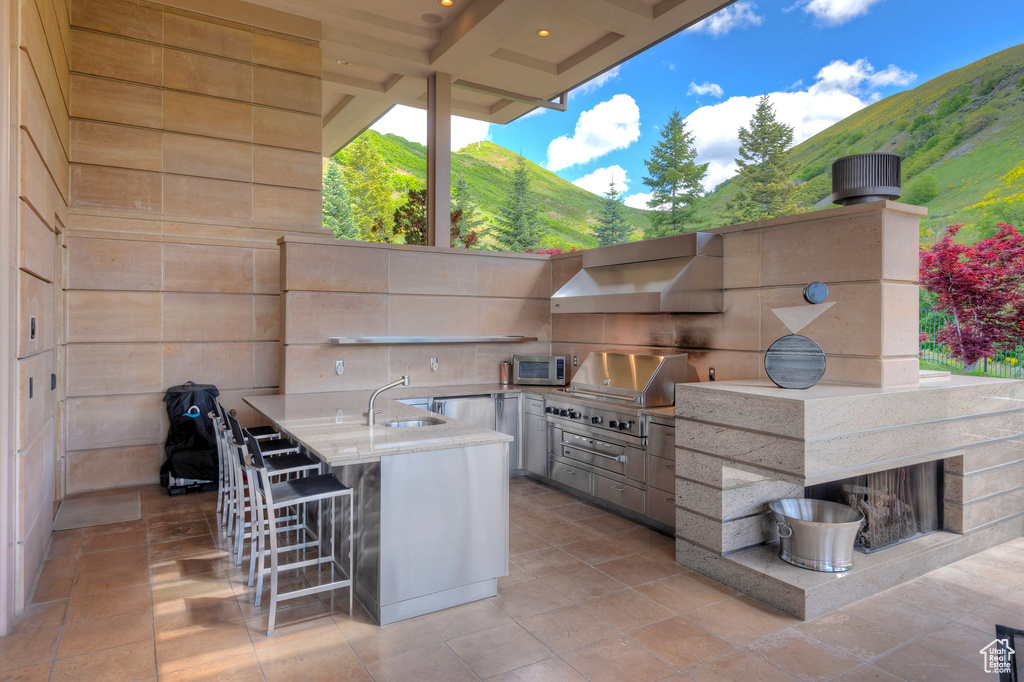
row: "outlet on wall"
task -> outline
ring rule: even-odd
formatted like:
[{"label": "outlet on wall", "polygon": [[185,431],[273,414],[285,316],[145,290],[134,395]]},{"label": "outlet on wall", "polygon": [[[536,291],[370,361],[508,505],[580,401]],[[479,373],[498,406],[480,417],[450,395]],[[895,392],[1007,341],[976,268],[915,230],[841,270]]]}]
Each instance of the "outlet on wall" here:
[{"label": "outlet on wall", "polygon": [[709,368],[709,381],[716,381],[716,372],[715,368],[711,367],[713,368]]},{"label": "outlet on wall", "polygon": [[437,373],[439,365],[437,357],[430,357],[430,370]]},{"label": "outlet on wall", "polygon": [[336,360],[336,374],[340,376],[344,373],[344,360]]}]

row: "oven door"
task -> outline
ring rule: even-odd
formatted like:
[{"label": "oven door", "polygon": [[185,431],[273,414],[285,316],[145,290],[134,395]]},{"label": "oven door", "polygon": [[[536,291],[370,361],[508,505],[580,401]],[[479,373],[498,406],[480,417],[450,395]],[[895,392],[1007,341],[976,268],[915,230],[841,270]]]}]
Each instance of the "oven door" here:
[{"label": "oven door", "polygon": [[645,476],[644,450],[641,442],[634,443],[621,441],[615,441],[590,435],[575,433],[563,428],[562,439],[559,444],[561,448],[560,455],[564,458],[590,465],[642,483]]}]

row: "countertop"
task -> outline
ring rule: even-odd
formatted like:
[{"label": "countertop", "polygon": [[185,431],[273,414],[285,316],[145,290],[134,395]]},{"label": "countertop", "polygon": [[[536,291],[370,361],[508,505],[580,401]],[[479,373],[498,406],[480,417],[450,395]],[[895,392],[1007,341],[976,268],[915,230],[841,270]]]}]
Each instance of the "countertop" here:
[{"label": "countertop", "polygon": [[[331,466],[338,466],[377,461],[386,456],[512,441],[511,436],[438,415],[398,402],[392,398],[420,396],[423,390],[404,396],[397,392],[390,397],[378,396],[374,408],[382,410],[372,428],[366,426],[364,414],[372,391],[360,391],[247,397],[245,401],[287,435],[299,442]],[[382,424],[390,420],[421,419],[429,416],[442,420],[442,425],[404,428],[387,427]]]},{"label": "countertop", "polygon": [[[557,389],[549,386],[501,385],[497,383],[433,386],[403,386],[388,390],[376,399],[375,408],[381,410],[372,429],[365,425],[365,415],[371,390],[246,397],[245,401],[284,433],[299,442],[332,466],[378,461],[385,456],[511,441],[511,436],[397,402],[401,399],[486,395],[533,395],[541,397]],[[405,419],[420,419],[428,416],[443,420],[443,424],[429,426],[400,428],[383,426],[383,422]],[[644,409],[647,414],[674,417],[675,407]]]}]

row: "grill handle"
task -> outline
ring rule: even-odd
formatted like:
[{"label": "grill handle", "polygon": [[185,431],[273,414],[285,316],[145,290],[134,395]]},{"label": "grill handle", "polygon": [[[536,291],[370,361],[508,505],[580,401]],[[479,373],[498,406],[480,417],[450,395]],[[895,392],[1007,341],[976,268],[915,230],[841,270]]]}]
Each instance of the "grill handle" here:
[{"label": "grill handle", "polygon": [[572,447],[583,452],[594,455],[613,460],[617,462],[625,462],[626,459],[625,455],[615,456],[609,455],[593,450],[581,447],[567,441],[561,441],[560,445]]}]

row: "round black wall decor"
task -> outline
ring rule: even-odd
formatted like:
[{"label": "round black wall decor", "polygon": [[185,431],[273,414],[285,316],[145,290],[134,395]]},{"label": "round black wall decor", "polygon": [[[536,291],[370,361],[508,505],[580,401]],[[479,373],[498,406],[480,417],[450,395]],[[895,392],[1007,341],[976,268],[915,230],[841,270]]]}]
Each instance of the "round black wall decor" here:
[{"label": "round black wall decor", "polygon": [[819,382],[825,371],[825,356],[820,346],[807,337],[795,334],[791,334],[780,338],[773,343],[766,352],[764,364],[767,375],[779,387],[789,389],[807,389]]}]

